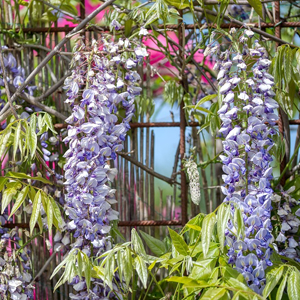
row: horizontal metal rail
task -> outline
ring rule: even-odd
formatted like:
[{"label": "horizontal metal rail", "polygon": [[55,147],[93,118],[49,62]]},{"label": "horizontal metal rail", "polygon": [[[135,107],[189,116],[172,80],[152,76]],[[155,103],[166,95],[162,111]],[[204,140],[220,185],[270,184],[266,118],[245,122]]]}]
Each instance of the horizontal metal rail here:
[{"label": "horizontal metal rail", "polygon": [[[145,226],[181,226],[183,221],[179,220],[137,220],[135,221],[119,221],[118,224],[119,227],[126,227]],[[14,228],[16,227],[24,229],[28,229],[30,228],[28,223],[7,223],[3,225],[0,227],[7,228]],[[38,225],[36,223],[35,228],[38,228]]]},{"label": "horizontal metal rail", "polygon": [[[131,122],[133,123],[129,123],[132,129],[133,128],[145,128],[164,127],[178,127],[180,126],[180,122],[145,122],[147,123]],[[68,124],[62,123],[56,123],[58,124],[54,124],[54,128],[58,130],[62,129],[67,128]],[[289,124],[292,125],[300,125],[300,119],[297,119],[293,120],[289,120]],[[188,125],[186,126],[193,127],[201,126],[202,125],[197,122],[190,122],[186,124]],[[278,124],[277,120],[276,123],[277,124]]]},{"label": "horizontal metal rail", "polygon": [[[71,31],[75,28],[74,26],[70,27],[66,26],[64,27],[34,27],[22,28],[22,30],[25,33],[38,33],[59,32],[63,32],[67,33]],[[244,24],[251,27],[270,28],[276,27],[280,25],[280,27],[300,27],[300,22],[289,22],[269,23],[265,23],[261,22],[260,27],[258,23],[250,23]],[[241,26],[236,24],[229,22],[231,23],[224,23],[219,26],[222,28],[239,27]],[[185,24],[185,29],[199,29],[200,24]],[[170,25],[166,25],[165,28],[170,29],[176,30],[181,26],[176,24],[172,24]],[[104,31],[110,31],[110,28],[107,26],[96,26]],[[214,27],[217,25],[210,23],[206,26]],[[88,31],[94,31],[94,28],[91,27],[86,29]],[[164,28],[163,24],[156,27],[162,29]],[[17,33],[21,28],[14,28]],[[13,28],[6,28],[5,31],[6,31]],[[124,29],[123,25],[120,30]],[[0,33],[3,33],[3,30],[1,30]]]}]

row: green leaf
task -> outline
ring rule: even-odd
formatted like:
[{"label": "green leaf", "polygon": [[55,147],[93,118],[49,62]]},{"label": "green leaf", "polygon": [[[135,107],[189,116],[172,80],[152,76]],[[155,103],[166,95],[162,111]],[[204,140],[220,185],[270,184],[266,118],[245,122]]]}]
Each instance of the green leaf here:
[{"label": "green leaf", "polygon": [[138,256],[135,259],[135,267],[138,275],[145,289],[147,288],[147,283],[148,273],[147,268],[145,262],[142,257]]},{"label": "green leaf", "polygon": [[168,227],[169,233],[172,240],[172,242],[176,250],[182,255],[187,256],[189,251],[188,248],[188,247],[182,236],[181,236],[175,231]]},{"label": "green leaf", "polygon": [[78,12],[76,8],[69,2],[70,3],[62,4],[60,5],[60,9],[64,11],[69,12],[71,14],[76,15],[74,16],[78,15]]},{"label": "green leaf", "polygon": [[134,228],[133,228],[131,232],[132,242],[133,247],[137,255],[141,255],[145,257],[146,257],[146,254],[143,243],[141,239]]},{"label": "green leaf", "polygon": [[235,209],[234,216],[234,223],[236,224],[237,228],[237,234],[238,240],[242,234],[243,238],[244,236],[245,227],[242,213],[240,209],[236,207]]},{"label": "green leaf", "polygon": [[132,257],[130,249],[126,247],[124,254],[124,278],[127,286],[128,286],[132,277],[133,267],[132,261]]},{"label": "green leaf", "polygon": [[117,253],[117,257],[118,271],[120,279],[120,281],[122,281],[122,277],[124,268],[124,259],[122,253],[123,255],[122,251],[118,251]]},{"label": "green leaf", "polygon": [[252,293],[253,292],[247,285],[235,278],[232,277],[227,280],[226,281],[228,285],[235,288],[243,291],[250,292]]},{"label": "green leaf", "polygon": [[199,286],[199,285],[196,280],[183,276],[182,277],[180,276],[174,276],[172,277],[171,277],[167,279],[166,280],[166,281],[171,282],[175,282],[183,284],[187,286]]},{"label": "green leaf", "polygon": [[0,192],[1,192],[5,185],[8,180],[8,179],[4,177],[0,177]]},{"label": "green leaf", "polygon": [[23,190],[19,192],[15,203],[10,214],[9,218],[17,211],[22,204],[26,198],[29,191],[29,186],[26,186],[26,187],[22,189]]},{"label": "green leaf", "polygon": [[47,221],[49,233],[53,232],[52,231],[53,219],[53,207],[51,201],[48,201],[47,204]]},{"label": "green leaf", "polygon": [[201,300],[213,300],[211,299],[217,300],[221,298],[226,293],[226,289],[224,288],[214,288],[212,289],[208,289],[201,298]]},{"label": "green leaf", "polygon": [[41,234],[43,231],[43,224],[41,216],[41,213],[39,213],[37,221]]},{"label": "green leaf", "polygon": [[75,249],[75,248],[71,250],[67,256],[66,254],[66,256],[60,264],[56,267],[51,275],[50,280],[59,272],[66,263],[73,260],[74,258],[74,256],[78,249]]},{"label": "green leaf", "polygon": [[247,0],[249,4],[253,7],[256,13],[263,19],[262,8],[262,4],[260,0]]},{"label": "green leaf", "polygon": [[114,254],[111,252],[107,257],[105,263],[104,270],[104,274],[105,280],[107,284],[110,288],[112,288],[112,284],[114,272],[114,267],[115,263]]},{"label": "green leaf", "polygon": [[230,209],[228,205],[224,204],[222,204],[219,208],[217,214],[217,232],[219,240],[220,246],[221,251],[223,251],[225,242],[225,230],[227,226],[229,218],[230,218]]},{"label": "green leaf", "polygon": [[43,182],[43,183],[52,185],[54,184],[50,181],[44,178],[39,176],[35,177],[31,177],[31,176],[25,174],[25,173],[14,172],[8,171],[10,172],[7,172],[6,176],[9,177],[20,179],[24,179],[35,180]]},{"label": "green leaf", "polygon": [[30,128],[35,130],[36,131],[37,118],[35,114],[32,114],[30,117]]},{"label": "green leaf", "polygon": [[21,127],[21,122],[18,122],[17,128],[16,128],[14,137],[13,152],[13,158],[15,161],[16,154],[18,147],[20,139]]},{"label": "green leaf", "polygon": [[213,229],[216,222],[216,217],[214,212],[205,217],[203,221],[202,228],[202,238],[201,240],[202,244],[204,258],[207,255],[211,240],[212,236]]},{"label": "green leaf", "polygon": [[166,251],[166,249],[165,245],[162,241],[157,239],[146,233],[142,231],[140,231],[140,233],[142,237],[146,243],[147,245],[150,249],[155,255],[159,256],[163,255]]},{"label": "green leaf", "polygon": [[185,108],[192,108],[200,111],[205,112],[209,114],[213,114],[213,112],[207,109],[200,106],[194,105],[186,105]]},{"label": "green leaf", "polygon": [[288,295],[290,300],[300,299],[300,284],[299,286],[300,280],[300,275],[298,270],[294,269],[293,269],[290,274],[290,275],[288,279],[288,285],[287,289]]},{"label": "green leaf", "polygon": [[196,105],[196,107],[197,107],[208,101],[210,101],[218,96],[216,95],[218,94],[214,94],[212,95],[208,95],[201,99]]},{"label": "green leaf", "polygon": [[82,255],[81,251],[78,251],[77,256],[77,265],[80,278],[83,276],[83,262]]},{"label": "green leaf", "polygon": [[11,128],[10,128],[7,130],[2,131],[0,139],[0,158],[1,158],[7,149],[7,144],[11,135]]},{"label": "green leaf", "polygon": [[17,189],[13,187],[10,188],[6,189],[3,194],[2,199],[2,205],[1,214],[5,213],[4,212],[4,211],[8,205],[11,201],[14,195],[15,196],[17,192]]},{"label": "green leaf", "polygon": [[284,73],[286,84],[288,85],[291,80],[292,76],[292,50],[287,46],[286,48],[285,46],[284,61],[284,65],[283,63],[284,70],[283,75]]},{"label": "green leaf", "polygon": [[283,278],[277,291],[276,298],[276,300],[281,300],[283,295],[287,280],[287,277],[288,273],[285,273],[285,276]]},{"label": "green leaf", "polygon": [[[61,224],[62,224],[62,219],[60,210],[57,204],[53,198],[49,195],[48,196],[48,200],[49,198],[48,202],[50,200],[52,205],[54,216],[57,221],[58,225]],[[55,226],[55,221],[54,224]]]},{"label": "green leaf", "polygon": [[189,6],[189,1],[187,0],[164,0],[167,4],[171,5],[181,10],[182,9],[188,8],[190,5]]},{"label": "green leaf", "polygon": [[27,131],[27,139],[28,149],[30,149],[31,157],[32,158],[34,157],[37,146],[37,136],[35,130],[37,130],[30,127],[30,130]]},{"label": "green leaf", "polygon": [[51,116],[47,113],[45,113],[45,115],[43,119],[43,120],[47,126],[49,130],[50,129],[54,134],[58,134],[57,133],[55,130],[53,125]]},{"label": "green leaf", "polygon": [[192,224],[186,224],[186,227],[188,227],[194,230],[201,232],[202,228],[200,226]]},{"label": "green leaf", "polygon": [[280,279],[282,276],[284,270],[284,266],[281,266],[281,267],[273,269],[267,274],[267,282],[265,287],[263,291],[263,296],[267,298],[278,283]]},{"label": "green leaf", "polygon": [[[91,263],[88,258],[88,261],[86,261],[84,271],[84,275],[87,287],[88,290],[90,288],[91,278],[91,274],[93,267]],[[113,269],[113,266],[112,267]]]},{"label": "green leaf", "polygon": [[33,231],[36,223],[38,219],[40,212],[42,199],[41,198],[41,194],[40,190],[39,190],[36,195],[33,203],[33,207],[32,214],[31,216],[29,226],[30,224],[30,233],[31,235]]}]

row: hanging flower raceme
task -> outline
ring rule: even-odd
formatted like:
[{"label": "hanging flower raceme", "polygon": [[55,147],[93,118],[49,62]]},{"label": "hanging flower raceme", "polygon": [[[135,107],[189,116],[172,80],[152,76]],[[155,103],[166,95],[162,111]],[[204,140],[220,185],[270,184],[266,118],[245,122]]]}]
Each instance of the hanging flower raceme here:
[{"label": "hanging flower raceme", "polygon": [[[229,223],[226,235],[226,242],[229,247],[228,256],[228,262],[236,267],[254,291],[261,293],[265,284],[265,269],[272,264],[270,260],[271,249],[269,245],[273,238],[271,233],[272,227],[270,217],[272,207],[271,202],[273,191],[271,187],[272,172],[270,151],[274,144],[271,137],[277,132],[272,128],[278,116],[273,112],[278,106],[276,102],[272,97],[276,94],[271,90],[275,79],[267,72],[271,61],[267,59],[266,50],[256,40],[253,44],[253,49],[248,46],[254,34],[251,30],[244,30],[237,45],[233,41],[233,47],[219,54],[220,59],[215,68],[219,71],[218,76],[222,105],[218,112],[222,121],[220,135],[223,139],[223,149],[224,155],[220,156],[223,163],[223,174],[224,185],[221,189],[226,196],[223,202],[231,202],[232,219]],[[237,222],[239,211],[246,226],[244,232],[238,228]],[[219,51],[219,47],[215,45],[215,50]]]},{"label": "hanging flower raceme", "polygon": [[200,181],[199,174],[198,170],[197,165],[192,159],[189,159],[189,160],[185,162],[185,166],[187,169],[188,176],[190,181],[189,184],[190,188],[191,200],[192,200],[194,204],[199,205],[201,199],[200,186]]},{"label": "hanging flower raceme", "polygon": [[17,243],[20,239],[18,235],[18,229],[14,228],[11,230],[1,227],[3,225],[9,220],[8,215],[8,208],[6,208],[4,212],[0,217],[0,298],[3,299],[18,299],[22,300],[33,299],[34,286],[30,285],[32,279],[31,270],[30,252],[28,247],[24,247],[20,253],[16,252],[22,247]]},{"label": "hanging flower raceme", "polygon": [[[80,249],[89,256],[96,255],[111,247],[109,233],[111,228],[110,222],[118,219],[118,213],[110,206],[115,203],[115,190],[111,188],[109,182],[113,181],[117,173],[116,169],[110,168],[109,161],[116,158],[116,153],[123,148],[122,144],[130,127],[129,123],[134,114],[134,100],[141,92],[139,85],[140,77],[136,70],[138,64],[147,54],[146,49],[136,41],[121,38],[116,42],[108,38],[102,38],[99,45],[94,39],[90,47],[85,46],[81,40],[77,43],[72,63],[74,67],[72,74],[64,83],[67,90],[67,103],[71,104],[73,110],[71,116],[66,120],[69,124],[68,129],[68,135],[64,141],[69,143],[69,150],[65,153],[66,161],[64,168],[66,182],[65,209],[69,219],[67,227],[76,240],[72,247]],[[96,285],[91,291],[86,291],[86,286],[79,279],[74,281],[74,287],[79,292],[74,299],[98,299],[102,284]]]}]

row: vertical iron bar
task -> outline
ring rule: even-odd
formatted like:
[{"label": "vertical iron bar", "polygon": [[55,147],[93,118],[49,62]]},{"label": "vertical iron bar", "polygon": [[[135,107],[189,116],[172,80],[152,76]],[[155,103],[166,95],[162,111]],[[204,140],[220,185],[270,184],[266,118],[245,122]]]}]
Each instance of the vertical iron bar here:
[{"label": "vertical iron bar", "polygon": [[[184,103],[183,98],[180,105],[180,148],[181,170],[181,215],[182,225],[184,226],[187,222],[187,190],[186,175],[184,169],[183,161],[185,154],[185,134],[186,124],[184,108]],[[183,22],[180,27],[179,25],[178,32],[179,43],[184,50],[185,47],[184,42],[185,28]],[[184,89],[184,95],[188,91],[187,84],[187,79],[184,70],[182,70],[181,75],[182,76],[181,83]],[[185,60],[183,51],[179,50],[179,54],[182,58],[182,62],[186,61]],[[179,10],[180,17],[183,18],[183,14],[182,10]]]}]

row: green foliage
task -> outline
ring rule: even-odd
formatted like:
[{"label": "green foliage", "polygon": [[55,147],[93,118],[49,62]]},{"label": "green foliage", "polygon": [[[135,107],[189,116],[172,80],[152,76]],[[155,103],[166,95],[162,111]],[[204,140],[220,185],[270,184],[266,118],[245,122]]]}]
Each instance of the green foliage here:
[{"label": "green foliage", "polygon": [[183,97],[183,89],[182,85],[180,85],[174,80],[170,80],[166,82],[164,89],[164,94],[163,96],[165,101],[169,103],[170,103],[171,107],[173,107],[176,102],[177,102],[179,106],[181,102]]},{"label": "green foliage", "polygon": [[[0,132],[0,157],[1,157],[8,152],[11,146],[13,147],[13,158],[15,161],[18,150],[19,150],[20,155],[19,159],[23,162],[34,159],[36,155],[36,151],[41,152],[38,146],[38,136],[49,130],[54,134],[56,134],[56,132],[53,125],[51,116],[47,113],[40,113],[38,119],[35,114],[32,114],[29,122],[25,119],[14,120],[14,118],[11,118],[10,122],[6,128]],[[37,134],[36,132],[37,128],[39,130]]]},{"label": "green foliage", "polygon": [[253,7],[256,13],[262,18],[263,18],[262,9],[262,4],[260,0],[247,0],[249,4]]},{"label": "green foliage", "polygon": [[151,251],[157,256],[161,256],[166,253],[166,246],[162,241],[157,239],[146,233],[142,231],[140,231],[140,233],[145,242]]},{"label": "green foliage", "polygon": [[296,91],[296,87],[300,87],[299,65],[300,59],[300,52],[297,48],[293,49],[289,45],[284,45],[279,47],[272,61],[272,64],[270,69],[271,73],[274,77],[275,82],[277,90],[276,95],[276,100],[280,105],[287,113],[291,117],[293,117],[295,108],[295,100],[299,101]]}]

